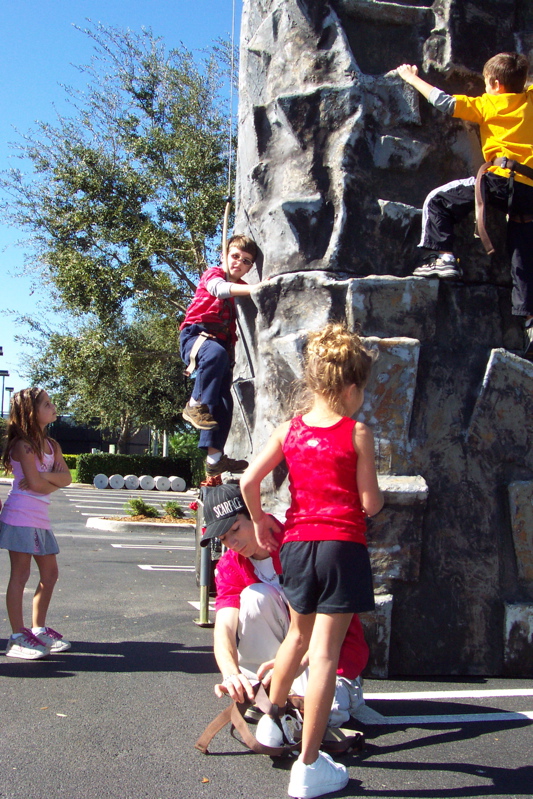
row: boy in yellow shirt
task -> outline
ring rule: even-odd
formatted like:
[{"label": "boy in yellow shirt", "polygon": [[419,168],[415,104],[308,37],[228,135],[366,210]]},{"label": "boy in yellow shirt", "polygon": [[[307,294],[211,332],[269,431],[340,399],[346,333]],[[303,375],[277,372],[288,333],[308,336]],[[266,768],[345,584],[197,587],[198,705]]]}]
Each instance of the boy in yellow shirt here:
[{"label": "boy in yellow shirt", "polygon": [[483,223],[483,199],[508,214],[507,247],[510,255],[513,286],[512,297],[512,314],[525,317],[525,357],[533,357],[533,88],[525,89],[528,67],[527,57],[516,53],[501,53],[488,60],[484,67],[485,93],[478,97],[449,95],[420,78],[416,66],[404,64],[397,68],[399,76],[416,89],[437,109],[454,117],[477,123],[480,129],[482,150],[486,163],[478,175],[476,192],[476,177],[452,181],[431,191],[424,203],[420,247],[432,251],[414,272],[417,276],[459,279],[461,272],[453,253],[453,226],[477,206],[479,234],[488,252],[493,251]]}]

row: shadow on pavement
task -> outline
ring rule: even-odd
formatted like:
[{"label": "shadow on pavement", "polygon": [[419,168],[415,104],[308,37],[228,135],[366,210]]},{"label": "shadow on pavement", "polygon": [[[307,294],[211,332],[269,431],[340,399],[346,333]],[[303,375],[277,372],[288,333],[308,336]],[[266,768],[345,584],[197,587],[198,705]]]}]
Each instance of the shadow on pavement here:
[{"label": "shadow on pavement", "polygon": [[[0,664],[0,677],[73,677],[78,672],[103,672],[107,673],[136,672],[179,672],[193,674],[214,674],[218,673],[211,646],[188,648],[179,643],[163,642],[126,641],[113,643],[93,643],[73,641],[71,650],[64,653],[53,654],[46,658],[34,661],[21,660],[2,657]],[[0,641],[0,647],[4,650],[7,641]]]}]

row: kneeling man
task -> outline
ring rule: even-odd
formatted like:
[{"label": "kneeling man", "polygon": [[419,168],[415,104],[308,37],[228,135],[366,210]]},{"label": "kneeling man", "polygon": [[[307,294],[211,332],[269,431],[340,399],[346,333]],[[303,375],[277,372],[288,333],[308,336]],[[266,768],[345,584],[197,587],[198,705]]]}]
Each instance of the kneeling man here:
[{"label": "kneeling man", "polygon": [[[289,628],[289,609],[283,591],[283,577],[278,552],[271,554],[257,544],[252,523],[238,485],[225,484],[206,489],[204,500],[204,520],[206,527],[201,543],[203,547],[217,536],[227,549],[218,562],[215,574],[217,593],[215,603],[214,654],[223,679],[214,688],[218,697],[227,694],[236,701],[243,701],[245,695],[253,701],[253,693],[250,680],[262,679],[266,684],[278,649]],[[328,726],[339,727],[364,706],[360,675],[367,663],[369,652],[358,615],[354,615],[340,653],[336,691]],[[302,674],[293,685],[293,693],[304,695],[307,679],[306,662],[302,662]],[[281,543],[283,536],[283,526],[271,516],[273,532]]]}]

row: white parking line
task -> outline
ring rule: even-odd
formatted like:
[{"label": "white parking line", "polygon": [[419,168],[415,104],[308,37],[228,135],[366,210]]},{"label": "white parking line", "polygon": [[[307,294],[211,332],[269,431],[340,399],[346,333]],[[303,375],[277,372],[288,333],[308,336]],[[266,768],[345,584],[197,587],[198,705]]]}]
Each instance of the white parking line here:
[{"label": "white parking line", "polygon": [[[111,500],[92,500],[82,499],[80,500],[70,500],[71,503],[75,504],[76,507],[86,507],[88,508],[97,506],[106,507],[119,507],[125,504],[122,500],[117,500],[114,502]],[[153,500],[156,502],[159,500]]]},{"label": "white parking line", "polygon": [[[79,511],[79,513],[82,517],[91,518],[98,518],[115,517],[116,521],[117,517],[128,522],[129,518],[124,512],[117,508],[106,507],[108,508],[93,508],[91,512]],[[195,526],[195,519],[185,517],[181,520],[185,526],[186,525]]]},{"label": "white parking line", "polygon": [[[89,499],[85,498],[75,499],[69,498],[69,502],[81,507],[92,507],[95,505],[100,505],[104,506],[112,504],[120,505],[124,504],[124,498],[115,500],[109,499]],[[159,497],[153,499],[153,502],[165,502],[166,500]],[[186,505],[187,503],[184,502],[180,503],[179,500],[174,500],[180,504]]]},{"label": "white parking line", "polygon": [[[190,605],[197,610],[200,611],[200,602],[194,601],[188,601],[189,606]],[[209,611],[214,612],[215,608],[215,604],[214,600],[209,599]]]},{"label": "white parking line", "polygon": [[[118,510],[124,508],[123,502],[118,502],[113,505],[109,502],[99,502],[96,500],[93,502],[74,502],[73,505],[77,508],[92,508],[96,510],[98,508],[110,508]],[[161,506],[161,502],[158,503],[157,500],[152,504]]]},{"label": "white parking line", "polygon": [[187,572],[194,572],[195,570],[194,566],[180,566],[158,565],[150,565],[138,564],[138,567],[143,570],[152,571],[164,571]]},{"label": "white parking line", "polygon": [[522,688],[518,689],[475,690],[467,690],[449,691],[443,690],[394,693],[365,693],[365,699],[384,700],[403,700],[438,699],[473,698],[489,698],[519,696],[533,696],[533,688]]},{"label": "white parking line", "polygon": [[110,544],[113,548],[136,549],[150,549],[166,551],[172,550],[176,550],[195,551],[195,546],[168,545],[162,544],[158,545],[150,544]]},{"label": "white parking line", "polygon": [[[441,724],[490,723],[524,722],[533,720],[533,711],[524,711],[516,712],[508,711],[486,712],[462,714],[428,714],[412,716],[399,716],[384,715],[370,708],[363,706],[362,710],[371,710],[371,716],[366,720],[362,714],[361,720],[367,724],[384,725],[415,726]],[[502,697],[533,696],[533,689],[520,688],[518,689],[469,690],[443,690],[404,692],[363,693],[366,701],[378,700],[393,701],[471,699],[488,699]]]},{"label": "white parking line", "polygon": [[[89,539],[115,541],[123,539],[124,540],[131,540],[132,534],[124,534],[114,533],[108,535],[104,534],[90,533],[82,534],[68,532],[68,533],[55,532],[54,534],[56,538]],[[180,535],[178,536],[173,536],[169,537],[168,541],[194,542],[194,536]],[[155,535],[140,535],[136,532],[134,537],[138,540],[146,539],[148,541],[153,541]],[[167,549],[167,545],[161,545],[162,549]]]},{"label": "white parking line", "polygon": [[450,724],[455,725],[467,723],[508,722],[521,722],[533,720],[533,711],[513,712],[500,711],[502,712],[447,715],[398,716],[384,716],[380,714],[374,714],[377,716],[381,715],[381,719],[375,718],[373,713],[372,724],[381,725],[400,725],[415,726],[441,724]]},{"label": "white parking line", "polygon": [[[123,509],[127,507],[127,503],[119,502],[97,502],[77,501],[79,502],[71,503],[76,508],[86,509],[91,508],[95,509],[102,508],[108,508]],[[160,508],[161,508],[167,503],[155,500],[146,504]],[[187,510],[187,505],[184,505],[177,503],[183,510]],[[122,515],[126,515],[123,512]]]},{"label": "white parking line", "polygon": [[[81,513],[84,515],[95,515],[108,513],[109,514],[120,515],[122,518],[128,515],[124,507],[120,505],[101,505],[97,504],[93,505],[87,505],[75,505],[75,508],[80,511],[92,510],[92,514]],[[154,502],[154,506],[159,510],[163,510],[163,506]]]}]

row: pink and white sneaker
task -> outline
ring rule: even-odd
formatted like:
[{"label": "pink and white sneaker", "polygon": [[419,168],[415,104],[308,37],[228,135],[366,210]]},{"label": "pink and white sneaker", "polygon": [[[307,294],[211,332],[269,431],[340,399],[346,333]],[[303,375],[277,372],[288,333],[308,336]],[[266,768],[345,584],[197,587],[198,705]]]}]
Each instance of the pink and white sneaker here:
[{"label": "pink and white sneaker", "polygon": [[57,653],[69,650],[72,644],[59,633],[50,627],[45,627],[43,633],[42,628],[33,628],[32,631],[36,637],[46,645],[49,649],[50,653]]},{"label": "pink and white sneaker", "polygon": [[49,646],[44,641],[40,639],[29,629],[23,628],[20,635],[16,637],[11,636],[8,641],[5,653],[9,657],[32,660],[44,658],[49,654],[50,650]]}]

